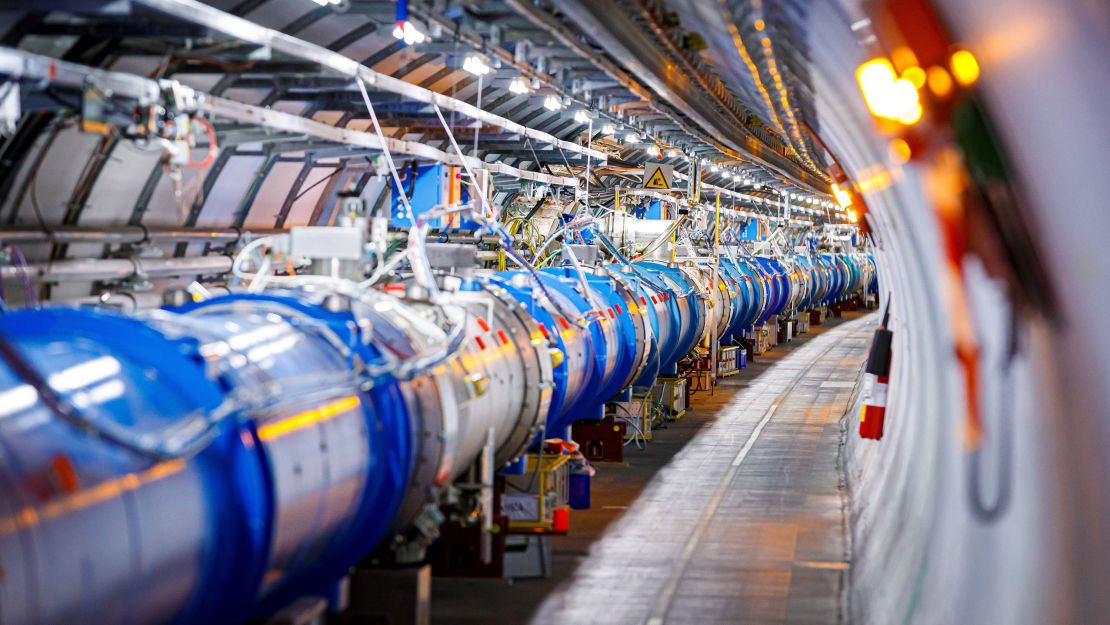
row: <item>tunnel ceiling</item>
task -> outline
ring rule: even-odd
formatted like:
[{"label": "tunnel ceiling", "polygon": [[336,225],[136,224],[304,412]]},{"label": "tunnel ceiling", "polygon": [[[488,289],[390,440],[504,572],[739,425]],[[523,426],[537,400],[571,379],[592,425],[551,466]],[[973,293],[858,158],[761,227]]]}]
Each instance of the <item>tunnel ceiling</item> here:
[{"label": "tunnel ceiling", "polygon": [[[593,159],[595,189],[629,182],[627,172],[645,159],[644,147],[652,142],[665,149],[664,160],[687,172],[686,157],[727,167],[721,174],[707,171],[706,182],[760,196],[775,188],[827,194],[829,158],[813,139],[817,127],[806,70],[805,33],[798,30],[805,3],[788,2],[764,9],[757,0],[699,3],[696,10],[681,2],[555,0],[538,3],[522,0],[410,4],[410,16],[432,37],[412,47],[393,37],[396,3],[353,0],[323,7],[310,0],[215,0],[204,4],[171,0],[119,0],[77,3],[54,0],[34,4],[34,11],[3,12],[4,45],[84,65],[177,81],[208,94],[303,117],[339,128],[372,131],[365,104],[352,76],[336,69],[339,59],[358,63],[382,79],[367,86],[386,136],[450,153],[452,148],[433,108],[405,91],[413,87],[452,98],[444,112],[464,154],[507,165],[494,176],[502,201],[520,192],[522,177],[558,185],[587,166],[587,130],[593,128],[592,147],[608,160]],[[324,202],[337,186],[365,186],[373,173],[370,150],[341,146],[320,137],[216,119],[219,156],[197,180],[173,183],[191,197],[161,222],[277,228],[321,219]],[[134,206],[109,221],[141,224],[152,195],[162,194],[165,174],[151,159],[116,172],[110,164],[128,156],[109,138],[84,148],[93,162],[54,203],[65,207],[62,225],[102,221],[81,216],[103,175],[135,185]],[[19,132],[38,138],[42,150],[68,129],[44,111],[72,101],[47,89],[42,114],[28,116]],[[8,224],[30,224],[25,195],[9,171],[8,188],[19,191],[4,209]],[[494,70],[482,80],[461,68],[466,56],[482,53]],[[32,153],[31,142],[8,141],[5,158],[16,162]],[[469,104],[489,112],[501,121],[477,124],[460,110]],[[203,206],[217,197],[232,206],[214,213]],[[575,119],[574,111],[585,108],[594,112],[590,124]],[[509,91],[514,77],[525,80],[529,93]],[[743,189],[727,172],[748,178],[754,184]],[[608,123],[621,130],[615,138],[599,132]],[[560,110],[544,108],[549,95],[561,100]],[[623,131],[640,134],[640,143],[624,141]],[[306,51],[301,41],[320,47]],[[512,124],[539,132],[530,135]]]}]

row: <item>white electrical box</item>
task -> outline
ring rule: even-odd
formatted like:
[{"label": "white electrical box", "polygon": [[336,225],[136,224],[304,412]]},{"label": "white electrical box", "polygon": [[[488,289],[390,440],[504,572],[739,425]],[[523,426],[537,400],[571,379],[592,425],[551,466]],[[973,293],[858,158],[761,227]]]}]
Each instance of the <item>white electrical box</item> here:
[{"label": "white electrical box", "polygon": [[363,233],[360,229],[352,227],[295,227],[290,230],[290,255],[320,259],[333,258],[348,260],[358,260],[363,257],[364,237]]}]

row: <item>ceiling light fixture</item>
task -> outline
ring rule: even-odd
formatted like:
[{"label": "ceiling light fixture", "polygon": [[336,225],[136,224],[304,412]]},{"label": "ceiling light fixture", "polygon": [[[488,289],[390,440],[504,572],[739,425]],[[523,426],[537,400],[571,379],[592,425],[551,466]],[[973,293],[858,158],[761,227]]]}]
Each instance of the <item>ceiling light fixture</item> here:
[{"label": "ceiling light fixture", "polygon": [[489,74],[491,70],[490,66],[484,62],[481,58],[475,55],[471,55],[465,58],[463,66],[464,70],[476,76],[483,76]]},{"label": "ceiling light fixture", "polygon": [[[407,45],[411,45],[423,43],[426,39],[426,35],[412,22],[407,20],[397,22],[392,34],[396,39],[401,40]],[[339,0],[313,0],[324,6],[331,4],[339,4]]]},{"label": "ceiling light fixture", "polygon": [[509,91],[518,95],[524,95],[530,93],[531,90],[521,77],[517,77],[512,79],[509,86]]}]

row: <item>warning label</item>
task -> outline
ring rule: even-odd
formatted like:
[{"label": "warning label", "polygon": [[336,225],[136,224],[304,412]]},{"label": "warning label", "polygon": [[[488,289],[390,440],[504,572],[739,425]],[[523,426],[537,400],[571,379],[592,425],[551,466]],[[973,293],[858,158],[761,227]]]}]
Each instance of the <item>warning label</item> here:
[{"label": "warning label", "polygon": [[671,190],[673,186],[673,167],[662,163],[645,163],[644,171],[643,184],[642,188],[647,189],[667,191]]}]

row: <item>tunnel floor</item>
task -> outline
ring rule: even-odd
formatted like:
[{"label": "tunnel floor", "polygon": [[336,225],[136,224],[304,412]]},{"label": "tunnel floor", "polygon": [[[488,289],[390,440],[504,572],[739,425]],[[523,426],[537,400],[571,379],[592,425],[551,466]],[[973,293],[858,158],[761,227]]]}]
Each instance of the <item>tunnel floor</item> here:
[{"label": "tunnel floor", "polygon": [[688,415],[658,433],[645,449],[626,447],[625,464],[602,463],[594,480],[592,510],[573,512],[569,536],[552,538],[551,576],[545,579],[506,580],[434,578],[432,593],[433,625],[512,624],[554,625],[769,624],[835,624],[848,622],[844,604],[850,557],[845,514],[847,503],[838,457],[842,440],[841,419],[849,405],[878,317],[860,312],[827,322],[810,333],[754,359],[746,371],[721,381],[714,395],[702,391],[691,398]]}]

